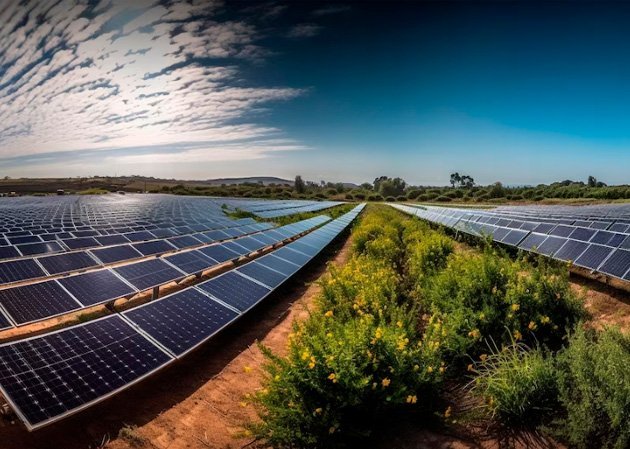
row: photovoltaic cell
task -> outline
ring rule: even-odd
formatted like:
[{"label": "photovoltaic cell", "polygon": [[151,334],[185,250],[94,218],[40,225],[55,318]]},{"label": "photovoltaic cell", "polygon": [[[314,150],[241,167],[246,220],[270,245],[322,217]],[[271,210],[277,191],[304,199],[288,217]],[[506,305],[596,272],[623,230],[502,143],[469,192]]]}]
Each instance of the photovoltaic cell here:
[{"label": "photovoltaic cell", "polygon": [[256,262],[264,266],[265,266],[289,276],[291,275],[301,268],[301,267],[293,263],[277,257],[272,254],[268,254],[256,260]]},{"label": "photovoltaic cell", "polygon": [[238,268],[237,271],[250,277],[264,284],[272,289],[276,288],[288,278],[288,276],[273,270],[255,261]]},{"label": "photovoltaic cell", "polygon": [[553,256],[568,240],[564,237],[550,236],[538,247],[538,253],[549,256]]},{"label": "photovoltaic cell", "polygon": [[591,244],[575,261],[575,265],[576,265],[594,270],[598,268],[605,259],[610,255],[613,250],[612,248],[600,245]]},{"label": "photovoltaic cell", "polygon": [[568,261],[575,261],[582,253],[588,247],[587,243],[574,240],[567,240],[567,242],[555,253],[554,257],[561,260]]},{"label": "photovoltaic cell", "polygon": [[199,249],[197,250],[201,252],[207,256],[221,263],[239,258],[240,254],[233,251],[227,248],[222,245],[214,245]]},{"label": "photovoltaic cell", "polygon": [[15,245],[24,256],[50,253],[60,252],[64,249],[56,242],[50,241],[52,242],[38,243],[33,243],[29,244]]},{"label": "photovoltaic cell", "polygon": [[599,269],[600,272],[622,279],[625,273],[627,273],[630,268],[630,251],[621,249],[616,249],[613,253],[603,264]]},{"label": "photovoltaic cell", "polygon": [[72,250],[76,250],[81,249],[101,246],[96,239],[92,237],[85,237],[83,238],[78,238],[64,239],[63,242],[66,246]]},{"label": "photovoltaic cell", "polygon": [[9,259],[14,258],[22,256],[21,255],[15,247],[11,246],[3,246],[1,247],[0,248],[0,259]]},{"label": "photovoltaic cell", "polygon": [[169,262],[189,275],[201,272],[208,269],[213,266],[218,265],[218,262],[200,252],[195,250],[172,255],[165,258]]},{"label": "photovoltaic cell", "polygon": [[9,400],[31,429],[36,428],[59,419],[89,404],[103,399],[116,392],[125,388],[168,363],[172,358],[136,331],[118,315],[112,315],[105,318],[41,336],[5,344],[0,346],[0,386],[5,397]]},{"label": "photovoltaic cell", "polygon": [[87,307],[117,299],[135,293],[135,290],[120,279],[112,272],[108,270],[98,270],[93,272],[62,278],[57,281],[72,294],[82,305]]},{"label": "photovoltaic cell", "polygon": [[113,235],[99,236],[94,239],[100,244],[104,246],[118,245],[122,244],[129,243],[129,240],[122,235],[117,234]]},{"label": "photovoltaic cell", "polygon": [[172,251],[176,249],[174,246],[163,240],[154,241],[134,244],[133,247],[144,255],[153,255],[167,252]]},{"label": "photovoltaic cell", "polygon": [[589,241],[597,231],[593,229],[585,228],[576,228],[569,236],[569,238],[582,241]]},{"label": "photovoltaic cell", "polygon": [[0,282],[4,284],[37,278],[47,276],[41,268],[34,260],[30,259],[23,259],[25,260],[8,261],[0,263]]},{"label": "photovoltaic cell", "polygon": [[184,277],[185,275],[159,258],[114,268],[115,271],[139,290],[144,290],[158,286]]},{"label": "photovoltaic cell", "polygon": [[60,314],[67,313],[80,308],[80,305],[55,281],[48,281],[39,283],[21,286],[0,290],[0,302],[13,321],[19,325],[55,316]]},{"label": "photovoltaic cell", "polygon": [[189,288],[179,292],[149,303],[143,306],[124,312],[125,316],[132,321],[141,329],[178,357],[202,343],[239,316],[236,312],[213,300],[195,288]]},{"label": "photovoltaic cell", "polygon": [[98,258],[102,262],[105,264],[109,264],[132,259],[140,258],[144,255],[129,245],[121,245],[112,247],[95,249],[89,251]]},{"label": "photovoltaic cell", "polygon": [[57,274],[75,271],[96,266],[99,264],[85,252],[78,252],[76,253],[68,253],[38,258],[38,260],[47,271],[51,274]]},{"label": "photovoltaic cell", "polygon": [[545,234],[532,233],[524,239],[518,246],[520,248],[528,251],[532,251],[538,248],[548,236]]},{"label": "photovoltaic cell", "polygon": [[294,263],[300,266],[306,265],[305,264],[310,261],[311,257],[299,252],[290,250],[291,244],[283,247],[277,250],[272,253],[276,256]]},{"label": "photovoltaic cell", "polygon": [[196,286],[214,297],[242,312],[246,311],[252,307],[269,294],[270,290],[253,281],[242,276],[233,271],[231,271]]}]

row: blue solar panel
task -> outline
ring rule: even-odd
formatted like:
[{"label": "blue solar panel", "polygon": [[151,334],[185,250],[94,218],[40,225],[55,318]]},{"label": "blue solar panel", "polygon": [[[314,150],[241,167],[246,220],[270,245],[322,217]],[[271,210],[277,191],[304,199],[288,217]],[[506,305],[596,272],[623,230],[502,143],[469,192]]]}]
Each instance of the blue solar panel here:
[{"label": "blue solar panel", "polygon": [[173,245],[178,248],[187,248],[197,246],[202,244],[202,242],[194,237],[189,235],[174,237],[166,240]]},{"label": "blue solar panel", "polygon": [[78,238],[64,239],[63,242],[66,246],[72,250],[74,250],[101,246],[96,239],[92,237],[85,237],[83,238]]},{"label": "blue solar panel", "polygon": [[281,258],[289,261],[301,266],[306,264],[311,258],[311,257],[296,251],[291,250],[289,245],[281,248],[275,251],[274,250],[274,255]]},{"label": "blue solar panel", "polygon": [[95,240],[100,244],[104,246],[117,245],[122,244],[129,243],[129,240],[122,235],[117,234],[115,235],[110,235],[95,237]]},{"label": "blue solar panel", "polygon": [[263,248],[267,245],[249,236],[240,238],[235,242],[240,246],[246,248],[250,252],[254,252]]},{"label": "blue solar panel", "polygon": [[228,242],[221,243],[221,246],[230,250],[242,256],[249,254],[251,251],[241,246],[237,243],[232,241],[228,241]]},{"label": "blue solar panel", "polygon": [[270,293],[269,289],[232,271],[231,271],[196,286],[214,297],[242,312],[245,312],[262,300],[266,296]]},{"label": "blue solar panel", "polygon": [[13,245],[29,243],[41,243],[42,239],[38,236],[30,235],[26,236],[22,236],[10,237],[8,238],[9,242]]},{"label": "blue solar panel", "polygon": [[294,250],[300,251],[301,252],[312,257],[314,257],[320,250],[320,249],[304,243],[300,240],[289,243],[288,247]]},{"label": "blue solar panel", "polygon": [[606,258],[610,255],[613,250],[612,248],[606,246],[591,244],[575,261],[576,265],[594,270],[598,268]]},{"label": "blue solar panel", "polygon": [[240,254],[234,252],[225,247],[221,244],[222,245],[213,245],[197,250],[217,261],[221,263],[239,258]]},{"label": "blue solar panel", "polygon": [[60,252],[64,249],[56,242],[50,241],[52,242],[39,243],[25,244],[16,246],[23,255],[33,255],[51,253]]},{"label": "blue solar panel", "polygon": [[220,264],[213,259],[200,252],[195,250],[196,251],[189,251],[172,255],[164,258],[169,262],[187,274],[193,274],[201,272],[208,269],[213,266]]},{"label": "blue solar panel", "polygon": [[80,308],[80,305],[55,281],[48,281],[39,283],[21,286],[0,290],[0,302],[8,314],[16,324],[23,324],[55,316],[60,314],[67,313]]},{"label": "blue solar panel", "polygon": [[85,252],[78,252],[76,253],[69,253],[37,258],[38,260],[43,267],[51,274],[57,274],[75,271],[96,266],[99,264]]},{"label": "blue solar panel", "polygon": [[62,278],[58,282],[66,289],[82,304],[87,307],[124,297],[134,293],[136,291],[116,276],[115,274],[108,270],[98,270],[93,272]]},{"label": "blue solar panel", "polygon": [[277,257],[272,254],[268,254],[256,260],[256,262],[264,266],[265,266],[289,276],[298,271],[301,267],[296,264]]},{"label": "blue solar panel", "polygon": [[11,246],[3,246],[1,247],[0,248],[0,259],[9,259],[14,258],[22,256],[21,255],[15,247]]},{"label": "blue solar panel", "polygon": [[190,288],[125,312],[124,315],[173,354],[179,357],[202,343],[239,316],[236,312],[213,300],[194,288]]},{"label": "blue solar panel", "polygon": [[277,287],[286,280],[288,276],[273,270],[255,261],[238,268],[237,271],[254,279],[273,289]]},{"label": "blue solar panel", "polygon": [[37,278],[47,276],[41,268],[34,260],[30,259],[25,260],[8,261],[0,263],[0,282],[4,284]]},{"label": "blue solar panel", "polygon": [[163,240],[154,241],[141,243],[137,243],[132,245],[133,247],[144,255],[152,255],[159,254],[175,250],[176,249],[174,246]]},{"label": "blue solar panel", "polygon": [[545,234],[532,233],[524,239],[518,246],[520,248],[529,251],[531,251],[538,248],[548,236]]},{"label": "blue solar panel", "polygon": [[599,269],[600,272],[622,279],[624,275],[630,270],[630,251],[621,249],[616,249],[613,253],[602,265]]},{"label": "blue solar panel", "polygon": [[139,290],[144,290],[164,284],[184,277],[184,274],[161,259],[152,259],[150,260],[136,263],[120,267],[114,268],[115,271]]},{"label": "blue solar panel", "polygon": [[214,231],[210,231],[202,233],[202,235],[206,236],[211,241],[218,241],[225,240],[231,238],[231,236],[220,230],[212,230]]},{"label": "blue solar panel", "polygon": [[571,226],[562,225],[558,225],[548,234],[561,237],[568,237],[575,229],[575,228]]},{"label": "blue solar panel", "polygon": [[549,256],[553,256],[567,241],[567,239],[563,237],[549,236],[538,248],[538,252],[545,255]]},{"label": "blue solar panel", "polygon": [[568,261],[575,261],[584,251],[588,246],[588,244],[584,242],[573,240],[567,240],[567,242],[555,253],[554,257],[561,260]]},{"label": "blue solar panel", "polygon": [[569,238],[582,241],[589,241],[597,231],[593,229],[583,228],[576,228],[569,236]]},{"label": "blue solar panel", "polygon": [[7,329],[12,327],[12,325],[8,319],[4,314],[0,312],[0,330],[2,330]]},{"label": "blue solar panel", "polygon": [[133,242],[145,241],[149,240],[153,240],[156,238],[155,235],[148,231],[135,231],[137,232],[133,232],[124,234],[124,236],[128,239]]},{"label": "blue solar panel", "polygon": [[143,257],[141,253],[129,245],[122,245],[113,247],[94,249],[89,251],[105,264],[109,264],[127,260],[130,260]]},{"label": "blue solar panel", "polygon": [[31,429],[39,427],[64,417],[127,387],[171,361],[172,358],[135,330],[118,315],[112,315],[105,318],[41,336],[0,345],[0,384],[4,396],[10,400],[16,410]]}]

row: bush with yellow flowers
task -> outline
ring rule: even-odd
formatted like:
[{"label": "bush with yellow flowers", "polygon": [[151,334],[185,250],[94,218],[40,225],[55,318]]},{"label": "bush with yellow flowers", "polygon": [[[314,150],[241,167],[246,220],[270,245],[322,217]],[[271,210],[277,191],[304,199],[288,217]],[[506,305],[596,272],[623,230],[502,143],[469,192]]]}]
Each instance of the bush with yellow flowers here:
[{"label": "bush with yellow flowers", "polygon": [[438,316],[449,331],[445,343],[447,349],[454,356],[476,356],[487,351],[489,340],[500,346],[510,345],[513,340],[531,345],[542,344],[553,349],[559,348],[569,330],[585,316],[582,300],[570,288],[567,273],[551,265],[530,266],[519,260],[515,261],[487,248],[483,253],[458,254],[449,258],[447,266],[420,285],[417,295],[420,306],[429,314]]},{"label": "bush with yellow flowers", "polygon": [[383,413],[396,407],[422,407],[427,411],[431,410],[446,366],[440,357],[439,343],[419,338],[414,328],[403,322],[387,324],[368,314],[356,319],[344,320],[337,319],[333,313],[314,314],[305,322],[295,325],[289,344],[288,357],[278,357],[265,350],[268,357],[266,389],[257,396],[262,421],[252,427],[253,433],[274,447],[342,447],[369,435],[376,422]]}]

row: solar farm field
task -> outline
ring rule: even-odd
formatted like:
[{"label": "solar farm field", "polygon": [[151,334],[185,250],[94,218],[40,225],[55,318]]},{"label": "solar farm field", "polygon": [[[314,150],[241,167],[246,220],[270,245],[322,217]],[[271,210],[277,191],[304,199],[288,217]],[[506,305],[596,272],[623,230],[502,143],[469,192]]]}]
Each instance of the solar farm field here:
[{"label": "solar farm field", "polygon": [[[4,246],[15,250],[1,262],[0,315],[0,391],[6,403],[0,438],[7,447],[49,447],[49,441],[66,448],[203,447],[327,448],[404,446],[418,442],[417,447],[627,447],[628,433],[630,303],[623,289],[580,283],[569,272],[578,265],[623,288],[628,270],[620,254],[627,252],[630,221],[627,206],[567,207],[504,207],[480,210],[404,205],[174,196],[161,194],[88,197],[8,198],[0,203]],[[27,245],[57,244],[51,250],[32,252]],[[561,256],[577,245],[582,252],[574,258]]]},{"label": "solar farm field", "polygon": [[305,201],[258,201],[181,197],[165,195],[109,195],[101,196],[10,198],[0,200],[0,340],[0,391],[7,405],[29,432],[47,426],[86,409],[161,371],[238,320],[302,269],[350,225],[363,208],[361,204],[335,219],[322,214],[282,226],[250,218],[232,219],[226,212],[230,204],[249,209],[262,219],[299,213],[323,211],[341,203]]}]

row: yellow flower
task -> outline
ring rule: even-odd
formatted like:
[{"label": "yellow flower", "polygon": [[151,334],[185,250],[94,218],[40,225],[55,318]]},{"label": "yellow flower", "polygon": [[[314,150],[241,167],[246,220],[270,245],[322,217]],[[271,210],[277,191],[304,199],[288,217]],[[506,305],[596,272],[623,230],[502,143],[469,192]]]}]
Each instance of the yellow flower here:
[{"label": "yellow flower", "polygon": [[402,328],[403,324],[401,321],[397,321],[397,327]]},{"label": "yellow flower", "polygon": [[389,378],[384,378],[382,381],[382,386],[384,387],[388,387],[390,385],[391,381]]},{"label": "yellow flower", "polygon": [[442,375],[445,371],[445,368],[446,367],[442,366],[439,368],[439,371]]},{"label": "yellow flower", "polygon": [[520,305],[517,303],[514,304],[513,303],[511,307],[513,311],[518,311],[520,309]]},{"label": "yellow flower", "polygon": [[336,429],[336,427],[335,426],[331,426],[329,429],[329,434],[331,434],[335,433]]},{"label": "yellow flower", "polygon": [[542,316],[540,320],[542,324],[546,324],[550,322],[551,321],[549,317],[547,316]]},{"label": "yellow flower", "polygon": [[378,340],[382,338],[382,331],[380,327],[379,326],[376,330],[375,335],[375,339]]},{"label": "yellow flower", "polygon": [[410,404],[415,404],[417,401],[417,396],[415,395],[408,395],[406,399],[406,402]]},{"label": "yellow flower", "polygon": [[328,377],[328,379],[332,381],[333,383],[337,383],[338,380],[336,375],[335,373],[331,373]]},{"label": "yellow flower", "polygon": [[320,406],[319,408],[315,409],[314,414],[317,415],[321,414],[323,410]]},{"label": "yellow flower", "polygon": [[467,371],[472,372],[474,369],[473,364],[468,364],[467,369]]},{"label": "yellow flower", "polygon": [[245,366],[244,365],[243,370],[246,373],[250,373],[252,370],[253,369],[249,366]]},{"label": "yellow flower", "polygon": [[445,410],[444,415],[445,418],[449,418],[450,417],[452,412],[452,408],[450,406]]},{"label": "yellow flower", "polygon": [[478,339],[481,335],[480,331],[478,329],[474,329],[468,333],[469,336],[473,338]]},{"label": "yellow flower", "polygon": [[482,311],[479,315],[479,319],[483,321],[485,319],[485,315]]},{"label": "yellow flower", "polygon": [[414,371],[418,371],[419,369],[419,365],[417,364],[415,364],[413,368]]},{"label": "yellow flower", "polygon": [[329,332],[325,335],[329,338],[332,338],[333,337],[333,333],[332,332]]},{"label": "yellow flower", "polygon": [[529,325],[528,323],[528,328],[531,330],[535,330],[537,327],[536,323],[534,321],[530,321]]},{"label": "yellow flower", "polygon": [[275,381],[279,381],[281,379],[280,375],[275,375],[274,378]]},{"label": "yellow flower", "polygon": [[333,316],[333,312],[332,310],[328,310],[325,314],[325,317],[331,317]]},{"label": "yellow flower", "polygon": [[487,358],[488,357],[487,354],[482,354],[481,356],[480,354],[480,359],[481,361],[485,361]]},{"label": "yellow flower", "polygon": [[306,360],[310,357],[310,353],[308,351],[304,351],[301,356],[301,358],[304,362]]},{"label": "yellow flower", "polygon": [[427,368],[427,372],[430,373],[434,372],[433,371],[433,367],[432,366],[428,366]]},{"label": "yellow flower", "polygon": [[514,333],[514,337],[516,340],[520,340],[522,339],[522,335],[520,331],[518,330],[517,329]]}]

